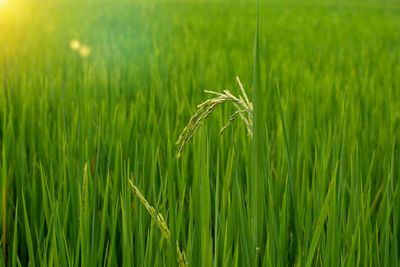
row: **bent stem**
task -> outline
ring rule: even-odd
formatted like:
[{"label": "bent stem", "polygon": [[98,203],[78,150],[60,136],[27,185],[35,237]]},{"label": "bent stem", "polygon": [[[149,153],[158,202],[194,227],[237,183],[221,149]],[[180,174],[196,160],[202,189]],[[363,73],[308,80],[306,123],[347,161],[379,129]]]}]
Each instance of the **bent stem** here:
[{"label": "bent stem", "polygon": [[[154,208],[150,205],[141,193],[137,187],[133,184],[132,180],[129,180],[130,185],[131,185],[136,196],[138,197],[140,201],[145,207],[148,212],[151,216],[156,222],[158,227],[162,233],[162,237],[167,240],[167,242],[170,246],[170,232],[162,214],[156,212]],[[178,242],[177,242],[176,246],[177,252],[177,256],[178,266],[181,267],[187,267],[188,263],[186,257],[185,252],[180,250]]]}]

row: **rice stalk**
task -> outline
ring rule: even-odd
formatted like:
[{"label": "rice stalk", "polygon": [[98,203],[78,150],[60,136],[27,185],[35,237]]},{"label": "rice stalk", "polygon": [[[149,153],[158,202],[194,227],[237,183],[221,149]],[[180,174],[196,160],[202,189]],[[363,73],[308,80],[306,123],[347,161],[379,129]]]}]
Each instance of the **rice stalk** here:
[{"label": "rice stalk", "polygon": [[3,228],[2,226],[3,234],[3,238],[2,236],[3,242],[3,256],[5,260],[6,263],[7,261],[7,232],[6,221],[7,223],[6,216],[6,207],[7,209],[6,202],[6,191],[5,180],[4,182],[2,195],[3,195],[3,215]]},{"label": "rice stalk", "polygon": [[85,163],[84,170],[82,189],[82,195],[81,200],[82,204],[81,202],[83,212],[85,212],[85,206],[86,202],[85,204],[86,198],[86,191],[87,175],[87,163]]},{"label": "rice stalk", "polygon": [[[170,246],[170,232],[162,214],[156,212],[155,210],[147,201],[136,186],[133,184],[132,180],[129,180],[130,184],[132,187],[135,194],[139,199],[140,201],[145,207],[148,212],[151,216],[156,222],[158,227],[162,233],[162,237],[167,240],[167,242]],[[176,246],[177,252],[177,256],[178,266],[180,267],[184,267],[188,266],[188,262],[187,261],[185,252],[180,250],[178,242],[177,242]]]},{"label": "rice stalk", "polygon": [[183,151],[185,145],[190,142],[190,141],[201,126],[203,121],[213,112],[214,112],[217,106],[223,103],[228,102],[232,103],[236,110],[230,117],[228,121],[224,127],[220,131],[220,136],[227,129],[236,118],[238,114],[240,118],[244,123],[246,127],[248,135],[252,138],[253,136],[253,104],[249,101],[248,97],[240,80],[239,77],[236,78],[242,94],[237,97],[232,94],[229,90],[224,90],[223,93],[213,92],[215,91],[204,90],[204,92],[210,94],[215,95],[215,97],[207,100],[197,106],[197,112],[192,116],[180,135],[176,143],[177,145],[180,144],[178,155],[178,159]]}]

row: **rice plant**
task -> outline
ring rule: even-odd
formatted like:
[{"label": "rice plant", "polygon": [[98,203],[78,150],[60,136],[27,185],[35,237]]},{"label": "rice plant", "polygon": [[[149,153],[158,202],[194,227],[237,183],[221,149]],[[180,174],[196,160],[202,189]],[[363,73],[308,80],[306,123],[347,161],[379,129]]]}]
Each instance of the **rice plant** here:
[{"label": "rice plant", "polygon": [[[156,222],[162,234],[162,237],[166,239],[169,245],[170,245],[170,232],[162,214],[156,212],[154,208],[151,206],[140,192],[138,188],[133,184],[132,180],[129,180],[129,182],[132,187],[133,191],[140,201],[145,207],[148,212],[151,216]],[[180,250],[178,242],[177,243],[176,249],[177,251],[177,259],[179,267],[189,266],[186,257],[185,252]]]},{"label": "rice plant", "polygon": [[245,1],[212,0],[208,1],[137,0],[105,1],[50,1],[0,0],[0,266],[336,266],[400,266],[400,242],[399,146],[400,134],[400,4],[395,1],[314,1],[310,0],[288,1]]},{"label": "rice plant", "polygon": [[253,135],[253,105],[249,100],[247,95],[238,76],[237,78],[237,82],[243,95],[236,97],[229,90],[225,90],[221,93],[207,90],[203,92],[217,96],[216,97],[209,99],[198,105],[196,113],[192,116],[180,135],[175,145],[180,145],[178,153],[178,158],[179,158],[185,145],[190,142],[190,141],[201,126],[203,122],[209,115],[213,113],[218,106],[224,103],[230,103],[234,106],[236,110],[230,117],[226,125],[222,127],[219,134],[222,135],[223,133],[231,124],[235,120],[238,115],[244,123],[247,129],[247,133],[251,138]]}]

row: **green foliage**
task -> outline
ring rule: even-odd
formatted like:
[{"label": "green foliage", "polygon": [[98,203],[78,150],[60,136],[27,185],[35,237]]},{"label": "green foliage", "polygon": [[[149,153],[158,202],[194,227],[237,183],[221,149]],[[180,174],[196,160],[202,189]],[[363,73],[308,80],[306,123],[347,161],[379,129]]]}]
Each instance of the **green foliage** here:
[{"label": "green foliage", "polygon": [[[1,249],[0,266],[177,266],[177,247],[185,253],[189,266],[398,266],[400,258],[399,222],[400,214],[399,178],[400,172],[400,34],[400,5],[396,2],[368,1],[335,2],[331,1],[260,1],[256,58],[254,46],[257,12],[256,2],[219,0],[211,1],[146,1],[128,2],[66,1],[22,2],[10,0],[8,5],[0,4],[0,109]],[[247,135],[246,124],[235,120],[220,137],[219,132],[236,110],[233,105],[221,105],[207,119],[179,158],[175,142],[199,104],[209,97],[203,90],[218,92],[228,90],[235,96],[243,94],[234,79],[238,75],[254,107],[253,138]],[[134,195],[131,180],[157,215],[161,213],[170,232],[169,247],[155,219]],[[87,56],[69,47],[73,39],[91,48]]]}]

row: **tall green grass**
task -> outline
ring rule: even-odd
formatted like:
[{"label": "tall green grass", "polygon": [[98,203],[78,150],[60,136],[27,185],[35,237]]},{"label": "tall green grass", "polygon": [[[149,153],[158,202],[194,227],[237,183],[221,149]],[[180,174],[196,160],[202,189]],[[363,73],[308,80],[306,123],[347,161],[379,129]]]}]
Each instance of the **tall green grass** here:
[{"label": "tall green grass", "polygon": [[[258,27],[256,31],[257,3],[217,1],[95,2],[61,2],[23,3],[16,2],[0,8],[0,136],[1,216],[0,263],[9,266],[169,266],[178,264],[175,243],[185,253],[190,266],[356,266],[399,266],[399,221],[400,215],[399,182],[400,94],[399,5],[395,2],[323,2],[259,1]],[[241,94],[234,79],[240,77],[254,104],[254,138],[250,138],[243,123],[235,121],[221,137],[218,133],[235,109],[229,105],[216,109],[178,159],[175,142],[197,105],[207,99],[202,90],[221,91],[228,88],[235,95]],[[170,231],[170,244],[164,239],[156,222],[132,191],[131,180],[151,206],[164,217]],[[84,59],[68,45],[73,38],[91,47],[91,54]]]}]

